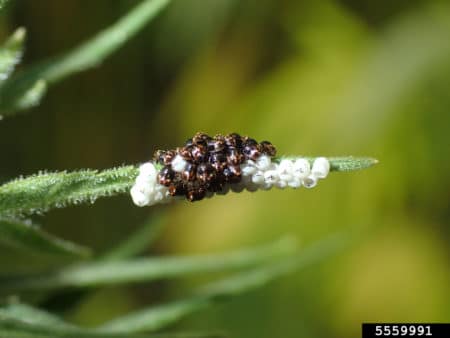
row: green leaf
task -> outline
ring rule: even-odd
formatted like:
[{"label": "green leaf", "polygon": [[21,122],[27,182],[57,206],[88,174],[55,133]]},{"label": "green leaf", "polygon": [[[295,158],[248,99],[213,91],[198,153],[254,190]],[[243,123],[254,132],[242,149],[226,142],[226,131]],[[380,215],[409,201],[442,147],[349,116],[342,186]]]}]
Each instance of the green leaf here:
[{"label": "green leaf", "polygon": [[328,158],[330,165],[330,171],[345,172],[349,171],[353,171],[365,169],[379,163],[377,159],[371,158],[357,158],[350,156],[348,157],[332,157]]},{"label": "green leaf", "polygon": [[206,308],[214,304],[214,296],[204,295],[199,295],[193,297],[157,306],[153,306],[118,318],[106,323],[98,328],[101,332],[106,332],[127,333],[145,331],[155,331],[166,327],[180,320],[186,316],[193,313]]},{"label": "green leaf", "polygon": [[23,47],[26,36],[26,30],[23,28],[18,28],[12,35],[0,48],[0,84],[7,79],[14,69],[15,65],[19,63],[21,59],[23,52]]},{"label": "green leaf", "polygon": [[25,290],[54,289],[68,287],[83,287],[147,281],[165,278],[172,278],[200,273],[213,272],[250,267],[293,253],[297,247],[294,239],[287,237],[265,246],[249,249],[242,249],[237,251],[219,254],[153,258],[142,258],[119,261],[102,261],[75,265],[52,272],[0,279],[0,291],[7,292]]},{"label": "green leaf", "polygon": [[[12,115],[14,112],[26,109],[33,105],[37,104],[41,96],[35,96],[36,100],[24,100],[23,98],[29,94],[38,82],[52,84],[57,82],[71,75],[99,65],[103,60],[121,47],[159,13],[169,2],[169,0],[144,0],[127,14],[114,24],[83,44],[68,52],[60,56],[38,64],[28,69],[6,82],[0,93],[0,111],[5,115]],[[41,90],[40,94],[44,94]]]},{"label": "green leaf", "polygon": [[[101,332],[95,329],[85,329],[75,325],[65,322],[60,318],[52,314],[37,308],[25,304],[17,303],[12,303],[0,309],[0,337],[64,337],[106,337],[120,337],[118,334],[112,333]],[[188,338],[201,337],[220,337],[220,335],[210,333],[204,334],[199,333],[195,334],[176,334],[140,335],[127,335],[127,337],[155,337],[162,338],[167,337],[180,338],[184,337]]]},{"label": "green leaf", "polygon": [[135,256],[139,254],[150,247],[153,242],[157,239],[163,228],[167,220],[166,214],[160,213],[159,214],[151,216],[149,220],[128,238],[119,245],[103,255],[101,259],[106,260],[119,260]]},{"label": "green leaf", "polygon": [[137,173],[137,169],[133,166],[125,166],[99,172],[95,170],[86,170],[74,172],[42,173],[32,176],[15,180],[0,186],[0,215],[10,216],[25,215],[44,212],[52,208],[59,208],[64,207],[70,204],[79,204],[85,202],[89,202],[93,203],[99,197],[116,195],[116,194],[128,192],[133,183]]},{"label": "green leaf", "polygon": [[78,256],[85,257],[90,254],[90,250],[86,248],[54,236],[40,229],[36,226],[22,221],[11,219],[0,219],[0,243],[14,246],[31,252],[34,254],[61,255]]},{"label": "green leaf", "polygon": [[[108,333],[96,332],[95,330],[54,326],[37,323],[31,323],[24,319],[22,320],[9,318],[5,316],[0,315],[0,337],[3,338],[124,338],[123,334]],[[223,337],[223,335],[206,333],[186,333],[173,333],[169,334],[127,334],[126,338],[204,338]]]},{"label": "green leaf", "polygon": [[[110,196],[122,193],[128,193],[138,173],[138,169],[133,166],[125,166],[100,172],[93,170],[87,170],[72,172],[42,173],[32,176],[15,180],[0,186],[0,215],[10,216],[27,215],[44,212],[54,207],[64,207],[71,204],[79,204],[85,202],[94,202],[98,197]],[[331,170],[336,171],[348,171],[364,169],[377,163],[377,160],[369,158],[337,157],[329,158]]]},{"label": "green leaf", "polygon": [[0,308],[0,317],[15,320],[25,320],[31,324],[37,324],[49,326],[53,328],[76,328],[76,326],[68,323],[64,321],[60,318],[50,313],[23,303],[17,303],[13,302],[4,307]]},{"label": "green leaf", "polygon": [[0,0],[0,11],[8,1],[9,0]]},{"label": "green leaf", "polygon": [[263,286],[285,275],[302,269],[312,264],[322,261],[344,248],[349,243],[349,238],[341,235],[334,235],[300,251],[298,254],[291,256],[275,263],[271,263],[248,272],[240,273],[232,277],[208,284],[200,289],[198,294],[189,298],[138,311],[103,324],[99,329],[108,332],[120,332],[125,333],[141,331],[152,331],[161,329],[175,322],[192,313],[208,307],[214,304],[236,296],[240,294]]},{"label": "green leaf", "polygon": [[[197,294],[185,299],[138,311],[106,323],[94,330],[81,329],[64,322],[58,318],[41,310],[22,305],[12,305],[0,311],[0,336],[4,333],[6,337],[119,337],[126,333],[128,337],[135,337],[131,333],[142,331],[151,331],[158,330],[171,324],[192,313],[203,309],[214,304],[265,285],[289,273],[296,271],[323,260],[342,249],[349,242],[349,238],[341,235],[334,235],[313,245],[290,257],[247,272],[240,273],[232,277],[211,283],[199,289]],[[27,323],[20,322],[20,318],[33,318]]]},{"label": "green leaf", "polygon": [[[346,157],[327,157],[330,164],[330,171],[342,172],[362,170],[370,167],[376,164],[378,164],[378,160],[373,158],[365,157],[358,157],[348,156]],[[286,157],[276,158],[275,161],[279,161],[284,158],[294,160],[300,157],[296,156],[288,156]],[[315,157],[301,157],[306,159],[312,164],[314,161]]]},{"label": "green leaf", "polygon": [[38,105],[43,97],[47,91],[47,84],[45,80],[39,79],[33,84],[24,92],[23,92],[21,96],[16,99],[15,104],[16,108],[19,110],[27,109]]}]

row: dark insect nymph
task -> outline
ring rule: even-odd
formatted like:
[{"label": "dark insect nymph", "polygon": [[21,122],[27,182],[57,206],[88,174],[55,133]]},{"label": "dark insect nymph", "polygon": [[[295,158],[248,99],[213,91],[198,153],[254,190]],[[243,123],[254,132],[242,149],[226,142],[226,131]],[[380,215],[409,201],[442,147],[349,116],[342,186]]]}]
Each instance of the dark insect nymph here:
[{"label": "dark insect nymph", "polygon": [[[198,132],[192,138],[187,140],[183,147],[165,151],[159,150],[154,153],[153,160],[161,166],[158,176],[158,182],[168,188],[171,196],[184,196],[190,201],[200,200],[209,194],[222,191],[227,184],[234,184],[241,182],[241,164],[248,160],[255,160],[262,154],[272,157],[276,155],[276,149],[269,141],[263,141],[259,143],[255,140],[246,136],[242,137],[236,133],[232,133],[225,136],[219,134],[212,138],[204,133]],[[174,170],[173,162],[178,156],[185,161],[184,167],[178,171]]]}]

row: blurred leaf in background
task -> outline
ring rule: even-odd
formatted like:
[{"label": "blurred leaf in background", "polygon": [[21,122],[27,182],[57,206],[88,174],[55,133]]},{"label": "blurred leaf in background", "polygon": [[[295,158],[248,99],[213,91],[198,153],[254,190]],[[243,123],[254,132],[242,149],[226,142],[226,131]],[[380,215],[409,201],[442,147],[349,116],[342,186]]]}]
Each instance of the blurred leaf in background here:
[{"label": "blurred leaf in background", "polygon": [[[234,194],[194,204],[180,203],[162,208],[168,212],[167,227],[151,252],[185,254],[202,253],[271,240],[293,232],[305,246],[337,230],[356,230],[362,234],[358,244],[345,252],[259,290],[188,317],[174,329],[225,330],[237,337],[358,337],[361,321],[450,321],[449,209],[450,174],[450,56],[450,9],[445,1],[284,1],[176,0],[134,39],[102,65],[52,87],[40,105],[25,115],[1,121],[2,164],[0,174],[1,181],[42,169],[107,168],[125,163],[136,163],[148,160],[155,149],[177,146],[198,129],[212,134],[236,131],[274,142],[281,154],[320,155],[370,155],[378,158],[381,164],[372,170],[353,174],[333,175],[317,189]],[[88,14],[83,1],[10,2],[0,23],[1,36],[8,37],[18,26],[26,26],[28,35],[23,67],[61,52],[93,35],[136,4],[131,0],[90,2]],[[53,211],[45,217],[45,230],[93,248],[98,252],[106,252],[154,213],[154,209],[135,209],[127,197],[100,201],[93,207],[85,206]],[[206,278],[201,277],[131,287],[118,287],[92,290],[77,296],[68,311],[65,301],[72,296],[66,292],[40,303],[76,323],[92,325],[138,308],[181,295]],[[1,270],[42,270],[43,261],[6,250],[0,254]]]}]

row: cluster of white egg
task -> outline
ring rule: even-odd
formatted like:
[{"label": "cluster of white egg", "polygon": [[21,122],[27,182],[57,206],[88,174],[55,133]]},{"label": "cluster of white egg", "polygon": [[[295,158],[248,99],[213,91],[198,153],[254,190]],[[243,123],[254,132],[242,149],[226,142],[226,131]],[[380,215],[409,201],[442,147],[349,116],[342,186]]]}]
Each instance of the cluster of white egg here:
[{"label": "cluster of white egg", "polygon": [[242,182],[247,190],[252,191],[259,189],[267,190],[273,187],[283,189],[287,187],[296,188],[303,186],[307,188],[312,188],[316,186],[319,179],[325,178],[328,174],[330,170],[330,165],[328,160],[323,157],[316,158],[311,166],[309,161],[303,158],[289,159],[283,159],[278,162],[272,162],[270,156],[262,155],[255,161],[248,160],[241,166],[242,174]]},{"label": "cluster of white egg", "polygon": [[158,171],[152,162],[146,162],[139,167],[139,174],[136,179],[134,184],[130,191],[131,196],[134,204],[141,207],[148,206],[169,201],[170,195],[167,187],[162,185],[157,182]]},{"label": "cluster of white egg", "polygon": [[[258,190],[268,190],[274,187],[282,189],[289,187],[294,188],[298,188],[302,186],[306,188],[312,188],[316,186],[319,179],[325,178],[328,174],[330,170],[330,162],[324,157],[319,157],[314,160],[312,166],[309,160],[303,158],[287,159],[282,159],[278,162],[273,162],[269,156],[265,155],[261,155],[256,161],[248,160],[241,165],[241,173],[242,177],[241,182],[227,185],[217,194],[226,194],[231,190],[235,192],[240,192],[245,189],[252,192]],[[168,188],[158,183],[158,170],[152,162],[146,162],[139,167],[139,174],[130,192],[133,202],[138,206],[150,206],[159,203],[170,201],[171,197]],[[182,171],[186,164],[184,160],[180,159],[176,159],[172,164],[172,169],[177,172]],[[213,193],[208,193],[207,197],[213,196]]]}]

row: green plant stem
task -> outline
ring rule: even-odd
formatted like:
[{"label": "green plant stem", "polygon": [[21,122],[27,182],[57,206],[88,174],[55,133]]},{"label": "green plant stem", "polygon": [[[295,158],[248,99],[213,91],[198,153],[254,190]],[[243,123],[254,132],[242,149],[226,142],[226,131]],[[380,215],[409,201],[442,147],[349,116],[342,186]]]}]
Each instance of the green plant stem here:
[{"label": "green plant stem", "polygon": [[[12,304],[0,310],[0,337],[2,333],[30,332],[30,335],[6,335],[10,337],[37,337],[33,335],[43,329],[46,334],[50,329],[55,334],[51,336],[43,335],[41,337],[73,337],[78,334],[80,338],[87,337],[118,337],[125,334],[129,337],[134,337],[133,333],[141,331],[154,331],[168,326],[190,314],[206,308],[214,304],[228,299],[263,286],[285,275],[302,269],[312,264],[322,261],[331,255],[347,247],[349,243],[354,242],[349,234],[334,234],[298,252],[274,263],[269,263],[249,271],[240,273],[215,282],[210,283],[198,289],[196,294],[190,297],[157,306],[146,308],[112,320],[94,329],[83,329],[63,321],[59,318],[47,312],[22,304]],[[25,324],[20,320],[25,317],[31,317]]]},{"label": "green plant stem", "polygon": [[137,168],[133,166],[125,166],[117,168],[101,171],[91,170],[86,170],[71,172],[42,173],[22,179],[15,180],[0,186],[0,215],[25,215],[44,212],[52,208],[60,207],[87,202],[93,203],[99,197],[116,195],[116,194],[128,192],[138,172]]},{"label": "green plant stem", "polygon": [[[326,157],[330,163],[330,172],[343,172],[360,170],[368,168],[378,163],[378,160],[373,158],[367,157],[357,157],[349,156],[345,157]],[[284,157],[279,157],[274,160],[278,162],[284,158],[294,160],[299,156],[282,156]],[[316,157],[310,157],[306,156],[302,158],[306,158],[312,165]]]},{"label": "green plant stem", "polygon": [[154,331],[168,326],[190,314],[206,308],[218,302],[222,302],[233,297],[265,285],[285,275],[302,269],[312,264],[316,263],[345,248],[351,241],[351,236],[340,234],[335,234],[302,250],[298,253],[275,263],[270,263],[247,272],[243,272],[207,285],[198,290],[197,294],[191,297],[154,307],[143,309],[103,324],[98,330],[109,332],[123,332]]},{"label": "green plant stem", "polygon": [[25,318],[28,323],[33,324],[39,324],[51,327],[57,329],[65,329],[63,328],[71,329],[76,328],[76,326],[66,322],[57,316],[43,310],[25,304],[13,302],[1,308],[0,309],[0,317],[4,319],[18,320],[22,320]]},{"label": "green plant stem", "polygon": [[23,28],[18,28],[12,35],[0,48],[0,86],[7,79],[14,69],[14,68],[20,61],[23,51],[23,46],[26,36],[26,30]]},{"label": "green plant stem", "polygon": [[[32,176],[15,180],[0,186],[0,215],[10,217],[42,213],[50,209],[64,207],[68,205],[79,204],[85,202],[94,202],[96,198],[126,193],[130,190],[138,173],[138,168],[134,166],[125,166],[102,171],[86,170],[71,172],[42,173]],[[376,164],[377,160],[369,158],[339,157],[329,158],[331,170],[336,172],[360,170]]]},{"label": "green plant stem", "polygon": [[73,257],[88,257],[91,253],[90,249],[62,239],[54,236],[40,229],[38,226],[18,220],[12,219],[4,219],[0,218],[0,243],[20,248],[36,255],[59,255]]},{"label": "green plant stem", "polygon": [[0,100],[0,108],[4,115],[11,115],[18,109],[23,109],[28,107],[18,105],[24,95],[29,92],[32,87],[36,85],[37,81],[44,81],[45,83],[52,84],[72,74],[83,71],[98,65],[108,56],[120,48],[126,42],[139,31],[168,4],[171,0],[144,0],[126,15],[114,24],[80,46],[62,55],[35,65],[7,81],[2,89]]},{"label": "green plant stem", "polygon": [[0,0],[0,11],[8,1],[9,0]]},{"label": "green plant stem", "polygon": [[[97,332],[91,329],[86,329],[75,327],[70,327],[50,326],[37,323],[31,323],[24,319],[15,319],[0,315],[0,337],[9,338],[125,338],[122,333]],[[216,338],[223,337],[223,334],[211,333],[168,333],[166,334],[127,334],[126,338]]]},{"label": "green plant stem", "polygon": [[[0,308],[0,337],[11,338],[16,336],[22,338],[29,336],[33,338],[43,337],[39,334],[44,334],[44,338],[49,333],[49,338],[62,337],[78,337],[76,338],[101,337],[105,338],[122,337],[118,333],[102,331],[97,329],[83,328],[67,322],[63,320],[55,315],[38,308],[22,303],[12,303]],[[160,334],[134,334],[130,331],[125,337],[154,338],[204,338],[223,337],[223,335],[216,333],[182,333]],[[8,331],[8,335],[4,334]]]},{"label": "green plant stem", "polygon": [[0,280],[0,292],[9,292],[21,290],[31,290],[52,289],[68,287],[83,287],[147,281],[165,278],[169,278],[208,272],[219,272],[229,269],[237,269],[255,266],[293,253],[296,249],[296,242],[291,238],[284,238],[273,243],[258,248],[246,249],[228,253],[192,256],[152,258],[138,258],[130,260],[116,261],[100,261],[75,265],[52,272],[7,278]]}]

